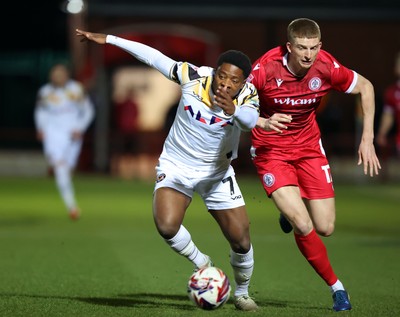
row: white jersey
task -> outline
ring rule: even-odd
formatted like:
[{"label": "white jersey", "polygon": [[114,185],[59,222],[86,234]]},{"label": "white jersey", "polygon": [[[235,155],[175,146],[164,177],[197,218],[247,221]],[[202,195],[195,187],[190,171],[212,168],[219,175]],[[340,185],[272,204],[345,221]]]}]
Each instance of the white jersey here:
[{"label": "white jersey", "polygon": [[[185,62],[176,63],[175,68],[171,75],[173,79],[180,83],[182,90],[182,96],[177,111],[175,119],[164,145],[161,158],[171,159],[181,164],[192,166],[197,170],[214,171],[228,168],[232,159],[236,159],[241,130],[236,121],[235,115],[231,116],[225,115],[222,109],[213,105],[212,101],[213,95],[211,87],[214,72],[213,68],[203,66],[199,68]],[[233,102],[239,107],[247,106],[258,109],[258,98],[253,84],[246,84]]]},{"label": "white jersey", "polygon": [[51,164],[56,164],[59,162],[66,162],[71,169],[75,167],[79,156],[82,144],[82,139],[72,139],[72,132],[84,132],[91,122],[94,116],[94,109],[92,103],[85,94],[81,84],[73,80],[69,80],[64,87],[56,87],[49,83],[46,84],[39,89],[37,99],[35,111],[35,120],[36,130],[43,132],[43,145],[46,156]]},{"label": "white jersey", "polygon": [[87,128],[92,120],[94,115],[94,111],[92,103],[84,93],[82,85],[78,82],[73,80],[69,80],[64,87],[55,87],[50,82],[41,87],[38,92],[35,113],[35,123],[37,130],[41,130],[46,134],[55,131],[70,133],[74,131],[84,132]]},{"label": "white jersey", "polygon": [[197,67],[185,62],[177,62],[155,49],[140,43],[128,40],[111,35],[107,35],[105,42],[120,47],[141,61],[158,70],[165,76],[181,85],[182,93],[174,122],[165,141],[160,158],[171,161],[178,165],[184,165],[199,171],[218,172],[229,167],[231,160],[236,158],[241,130],[249,130],[254,127],[258,118],[259,101],[257,92],[253,84],[246,83],[234,100],[236,111],[232,116],[228,116],[223,113],[222,109],[213,105],[212,80],[213,82],[214,69],[209,67]]}]

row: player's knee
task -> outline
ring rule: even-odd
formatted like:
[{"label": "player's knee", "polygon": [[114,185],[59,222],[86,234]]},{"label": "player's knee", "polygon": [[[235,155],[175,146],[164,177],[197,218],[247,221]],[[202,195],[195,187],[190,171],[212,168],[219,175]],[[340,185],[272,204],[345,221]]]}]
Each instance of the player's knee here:
[{"label": "player's knee", "polygon": [[247,253],[250,249],[251,248],[251,244],[249,235],[244,235],[241,238],[237,239],[230,239],[230,241],[229,242],[232,250],[237,253],[243,254]]},{"label": "player's knee", "polygon": [[301,235],[307,235],[312,229],[312,223],[310,220],[302,219],[295,219],[292,223],[295,232]]},{"label": "player's knee", "polygon": [[316,226],[315,229],[318,234],[322,236],[327,237],[331,236],[333,233],[335,228],[333,223],[328,223],[330,224],[326,224],[323,226]]},{"label": "player's knee", "polygon": [[180,226],[174,223],[165,221],[158,221],[156,218],[155,220],[155,224],[158,231],[161,236],[165,239],[171,239],[176,235],[179,230],[179,228]]}]

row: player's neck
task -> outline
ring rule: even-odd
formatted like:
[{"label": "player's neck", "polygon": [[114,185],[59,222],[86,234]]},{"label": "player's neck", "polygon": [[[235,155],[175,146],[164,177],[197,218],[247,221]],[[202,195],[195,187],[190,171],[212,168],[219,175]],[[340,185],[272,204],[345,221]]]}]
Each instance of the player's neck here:
[{"label": "player's neck", "polygon": [[308,69],[301,68],[298,64],[291,63],[291,58],[290,54],[288,54],[286,68],[287,66],[288,71],[294,76],[299,78],[303,77],[307,74],[308,70]]},{"label": "player's neck", "polygon": [[289,64],[289,63],[286,65],[288,70],[293,76],[298,77],[300,78],[305,76],[307,73],[307,71],[300,70],[296,72],[297,71],[293,71]]}]

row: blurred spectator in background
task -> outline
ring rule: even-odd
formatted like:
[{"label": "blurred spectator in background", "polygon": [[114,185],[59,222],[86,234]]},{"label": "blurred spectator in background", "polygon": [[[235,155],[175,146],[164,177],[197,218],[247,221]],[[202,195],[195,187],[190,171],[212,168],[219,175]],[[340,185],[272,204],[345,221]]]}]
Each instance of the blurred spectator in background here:
[{"label": "blurred spectator in background", "polygon": [[76,166],[82,146],[83,135],[94,117],[94,107],[89,97],[87,96],[81,83],[71,79],[68,67],[62,63],[57,63],[50,69],[49,76],[49,82],[43,85],[38,91],[34,117],[37,134],[37,139],[43,143],[43,150],[49,165],[52,169],[54,174],[57,187],[71,219],[74,220],[78,219],[80,215],[80,211],[75,198],[74,188],[72,180],[72,171]]},{"label": "blurred spectator in background", "polygon": [[114,104],[115,120],[117,135],[117,140],[116,140],[118,144],[117,149],[122,154],[126,153],[133,154],[137,152],[137,145],[138,119],[139,113],[138,106],[136,100],[136,87],[129,87],[126,92],[123,98],[119,100],[117,99]]},{"label": "blurred spectator in background", "polygon": [[397,154],[400,158],[400,51],[396,57],[395,61],[394,70],[395,75],[397,78],[396,82],[395,82],[385,89],[383,103],[383,110],[377,137],[376,142],[380,146],[383,153],[388,153],[383,155],[384,159],[388,157],[391,153],[392,146],[388,143],[388,137],[389,133],[396,122],[396,144]]}]

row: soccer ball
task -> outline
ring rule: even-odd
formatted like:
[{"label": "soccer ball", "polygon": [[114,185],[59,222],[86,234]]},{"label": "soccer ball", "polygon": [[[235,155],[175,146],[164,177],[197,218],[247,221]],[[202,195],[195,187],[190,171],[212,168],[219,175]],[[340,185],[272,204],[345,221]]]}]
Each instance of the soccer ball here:
[{"label": "soccer ball", "polygon": [[225,273],[220,269],[216,267],[209,267],[200,269],[192,274],[188,282],[188,286],[187,290],[189,298],[200,308],[206,310],[212,310],[221,307],[226,303],[230,296],[231,288],[229,280]]}]

